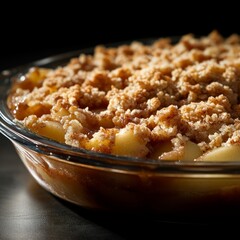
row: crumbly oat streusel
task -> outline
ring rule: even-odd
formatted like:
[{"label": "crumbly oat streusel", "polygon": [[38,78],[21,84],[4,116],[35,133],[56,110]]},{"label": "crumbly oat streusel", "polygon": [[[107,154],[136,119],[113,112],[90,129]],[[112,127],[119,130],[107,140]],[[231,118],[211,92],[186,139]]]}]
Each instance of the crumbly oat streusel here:
[{"label": "crumbly oat streusel", "polygon": [[[188,142],[198,147],[201,154],[222,146],[228,146],[233,144],[240,145],[240,104],[239,100],[240,86],[240,37],[235,34],[225,39],[216,32],[212,32],[209,36],[197,39],[190,35],[183,36],[178,43],[174,44],[168,39],[161,39],[148,46],[137,42],[115,48],[96,47],[94,55],[85,55],[72,59],[68,65],[51,71],[34,68],[14,87],[8,103],[16,119],[22,123],[25,127],[35,132],[73,146],[80,147],[100,152],[139,157],[166,159],[182,159]],[[119,149],[120,145],[131,150]],[[50,134],[51,129],[59,132]],[[131,141],[138,143],[131,146]],[[164,150],[158,150],[164,145]]]}]

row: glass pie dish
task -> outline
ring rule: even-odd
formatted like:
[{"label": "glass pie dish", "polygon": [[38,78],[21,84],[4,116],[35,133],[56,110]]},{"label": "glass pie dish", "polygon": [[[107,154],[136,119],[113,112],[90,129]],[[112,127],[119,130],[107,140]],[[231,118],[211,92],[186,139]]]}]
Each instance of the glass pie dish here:
[{"label": "glass pie dish", "polygon": [[235,213],[239,205],[240,195],[240,162],[197,162],[145,160],[145,159],[104,154],[62,144],[37,135],[27,130],[16,123],[7,106],[7,97],[13,81],[26,72],[33,66],[37,66],[45,68],[54,67],[65,64],[71,58],[77,56],[81,53],[91,53],[93,48],[80,51],[72,52],[48,58],[1,73],[0,89],[1,93],[0,106],[0,130],[13,144],[22,161],[31,174],[42,187],[53,194],[65,200],[85,208],[104,211],[117,212],[157,214],[184,214],[217,215]]}]

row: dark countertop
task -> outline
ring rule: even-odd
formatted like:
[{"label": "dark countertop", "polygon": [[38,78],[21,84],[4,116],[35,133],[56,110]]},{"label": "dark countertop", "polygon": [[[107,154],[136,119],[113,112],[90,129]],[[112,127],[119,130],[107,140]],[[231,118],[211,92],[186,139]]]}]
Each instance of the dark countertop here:
[{"label": "dark countertop", "polygon": [[163,219],[160,215],[159,217],[135,216],[124,216],[108,215],[101,213],[92,212],[68,203],[52,195],[39,186],[30,175],[17,155],[10,141],[0,135],[0,159],[1,164],[0,173],[0,239],[25,239],[47,239],[128,239],[136,239],[140,238],[151,239],[155,237],[166,233],[170,235],[183,232],[187,233],[189,229],[202,229],[211,226],[211,230],[214,225],[203,221],[199,222],[189,220],[185,220]]}]

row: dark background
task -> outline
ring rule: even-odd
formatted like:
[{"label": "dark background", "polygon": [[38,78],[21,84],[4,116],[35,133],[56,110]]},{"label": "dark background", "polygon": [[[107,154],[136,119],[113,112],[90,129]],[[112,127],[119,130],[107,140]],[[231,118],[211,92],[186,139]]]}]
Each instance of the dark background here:
[{"label": "dark background", "polygon": [[178,35],[189,33],[193,33],[199,35],[205,35],[215,29],[226,36],[232,33],[240,33],[240,17],[238,11],[238,7],[228,1],[223,4],[219,3],[211,7],[208,3],[200,2],[192,2],[184,5],[182,2],[177,4],[172,2],[157,3],[146,1],[142,3],[118,2],[113,1],[108,4],[88,2],[79,2],[74,4],[69,1],[62,3],[59,2],[54,5],[49,3],[39,2],[32,2],[31,6],[18,6],[15,4],[1,8],[0,25],[0,70],[8,68],[59,53],[105,43],[150,37],[156,37]]}]

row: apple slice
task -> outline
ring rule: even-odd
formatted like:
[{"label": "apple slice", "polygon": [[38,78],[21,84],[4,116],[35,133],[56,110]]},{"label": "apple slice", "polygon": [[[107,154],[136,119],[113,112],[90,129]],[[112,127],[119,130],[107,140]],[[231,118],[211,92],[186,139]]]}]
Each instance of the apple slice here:
[{"label": "apple slice", "polygon": [[220,147],[212,150],[206,153],[201,157],[197,160],[203,161],[216,162],[221,162],[236,161],[240,161],[240,146],[234,145],[230,146]]}]

